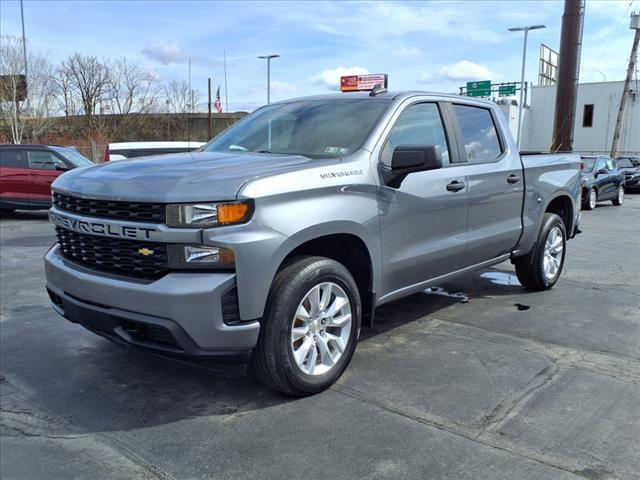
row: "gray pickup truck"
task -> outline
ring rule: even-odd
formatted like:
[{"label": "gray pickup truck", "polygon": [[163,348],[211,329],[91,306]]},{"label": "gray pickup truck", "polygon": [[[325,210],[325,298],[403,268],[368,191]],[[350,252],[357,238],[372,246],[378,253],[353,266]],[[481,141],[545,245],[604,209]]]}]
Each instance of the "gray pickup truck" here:
[{"label": "gray pickup truck", "polygon": [[340,377],[353,356],[361,327],[373,324],[375,307],[510,259],[523,286],[537,291],[552,288],[562,271],[567,240],[576,234],[580,217],[580,158],[575,155],[520,155],[498,108],[491,103],[458,96],[414,92],[392,93],[376,89],[370,93],[350,93],[290,100],[261,107],[195,152],[106,164],[64,173],[53,185],[53,206],[49,213],[59,239],[45,257],[47,287],[54,309],[69,320],[111,340],[171,356],[247,364],[265,384],[291,395],[309,395],[327,388]]}]

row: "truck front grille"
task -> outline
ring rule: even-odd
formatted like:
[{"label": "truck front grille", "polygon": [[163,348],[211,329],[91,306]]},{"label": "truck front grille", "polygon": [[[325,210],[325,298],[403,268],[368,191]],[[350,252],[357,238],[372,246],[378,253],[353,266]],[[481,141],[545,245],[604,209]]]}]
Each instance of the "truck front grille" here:
[{"label": "truck front grille", "polygon": [[53,205],[62,210],[88,216],[113,219],[127,220],[139,222],[160,223],[165,223],[166,220],[165,205],[161,204],[138,202],[117,201],[90,199],[75,197],[54,192],[53,195]]},{"label": "truck front grille", "polygon": [[79,233],[56,226],[56,235],[61,248],[62,255],[68,259],[97,270],[129,276],[148,278],[157,278],[168,272],[167,245],[161,244],[103,237]]}]

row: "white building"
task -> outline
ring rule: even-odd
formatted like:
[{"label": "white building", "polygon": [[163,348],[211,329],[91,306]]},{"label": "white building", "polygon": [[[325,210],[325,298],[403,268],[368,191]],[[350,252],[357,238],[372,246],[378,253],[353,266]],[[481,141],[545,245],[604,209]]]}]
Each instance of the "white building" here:
[{"label": "white building", "polygon": [[[624,81],[579,84],[575,119],[573,151],[587,154],[609,154],[611,149],[613,133],[623,90]],[[521,150],[530,151],[548,151],[552,143],[556,92],[556,86],[534,86],[531,91],[530,108],[526,108],[523,117],[523,129],[521,143]],[[640,155],[640,81],[636,80],[631,83],[631,90],[624,114],[618,148],[618,155]],[[502,109],[509,118],[514,115],[517,119],[517,107],[505,104]],[[515,136],[516,128],[512,127]],[[515,123],[510,120],[510,126]]]}]

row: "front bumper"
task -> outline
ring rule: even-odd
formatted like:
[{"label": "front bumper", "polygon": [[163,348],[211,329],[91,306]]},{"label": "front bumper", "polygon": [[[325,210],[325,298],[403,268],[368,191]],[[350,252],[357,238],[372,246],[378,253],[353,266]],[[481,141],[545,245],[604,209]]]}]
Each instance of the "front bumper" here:
[{"label": "front bumper", "polygon": [[236,278],[234,273],[170,273],[155,281],[142,281],[94,272],[71,262],[61,256],[57,244],[45,255],[45,270],[48,290],[55,310],[66,318],[112,340],[174,356],[193,357],[217,357],[221,360],[247,361],[258,339],[259,325],[257,321],[228,325],[223,322],[222,296],[235,286]]}]

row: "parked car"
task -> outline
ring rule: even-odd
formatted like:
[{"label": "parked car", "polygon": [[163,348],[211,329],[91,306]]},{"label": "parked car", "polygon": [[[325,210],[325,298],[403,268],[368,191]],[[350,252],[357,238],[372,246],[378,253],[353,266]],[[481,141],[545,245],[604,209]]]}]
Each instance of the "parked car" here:
[{"label": "parked car", "polygon": [[617,168],[624,174],[625,180],[625,190],[628,191],[640,190],[640,157],[618,157],[616,164]]},{"label": "parked car", "polygon": [[611,157],[605,156],[582,156],[583,167],[582,168],[582,207],[586,210],[593,210],[596,206],[597,202],[606,201],[610,201],[617,206],[621,206],[624,201],[624,190],[625,178],[622,172],[616,168],[615,163]]},{"label": "parked car", "polygon": [[58,146],[34,145],[0,145],[0,211],[9,212],[19,209],[26,209],[33,210],[50,208],[51,204],[51,185],[54,180],[63,173],[74,168],[83,167],[94,165],[91,161],[72,149]]},{"label": "parked car", "polygon": [[105,154],[104,160],[105,162],[148,156],[176,153],[182,153],[197,150],[205,143],[192,141],[190,142],[168,141],[166,142],[134,142],[112,143],[108,144]]},{"label": "parked car", "polygon": [[533,290],[548,290],[556,284],[563,268],[567,240],[576,234],[580,218],[580,156],[573,154],[520,155],[502,113],[496,104],[462,96],[414,92],[390,93],[376,88],[370,93],[333,95],[289,100],[264,106],[246,117],[194,153],[139,162],[115,162],[62,176],[54,185],[54,203],[50,215],[59,241],[45,256],[46,285],[55,312],[113,341],[184,358],[251,363],[253,371],[265,384],[292,395],[309,395],[326,389],[339,378],[352,358],[362,326],[372,326],[375,307],[510,259],[523,286]]}]

